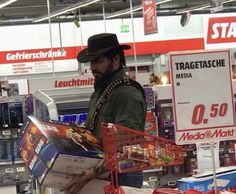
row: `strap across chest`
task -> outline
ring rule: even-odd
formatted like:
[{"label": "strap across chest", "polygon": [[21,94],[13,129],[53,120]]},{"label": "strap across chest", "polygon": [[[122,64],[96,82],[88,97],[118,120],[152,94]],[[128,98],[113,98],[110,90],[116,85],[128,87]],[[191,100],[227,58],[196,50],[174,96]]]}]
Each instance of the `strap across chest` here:
[{"label": "strap across chest", "polygon": [[91,110],[88,116],[88,120],[86,122],[86,128],[92,131],[95,129],[98,116],[98,114],[103,107],[104,105],[114,92],[116,89],[122,86],[126,86],[130,85],[135,87],[143,94],[144,100],[145,98],[145,94],[143,89],[141,85],[137,82],[128,77],[123,77],[123,78],[116,80],[110,83],[103,92],[96,104],[92,111]]}]

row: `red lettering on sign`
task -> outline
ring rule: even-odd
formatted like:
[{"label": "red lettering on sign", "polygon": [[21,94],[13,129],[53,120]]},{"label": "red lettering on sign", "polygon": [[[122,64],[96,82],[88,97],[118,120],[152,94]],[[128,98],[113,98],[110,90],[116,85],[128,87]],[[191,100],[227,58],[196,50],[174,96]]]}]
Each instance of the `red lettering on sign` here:
[{"label": "red lettering on sign", "polygon": [[235,42],[236,40],[236,17],[223,17],[219,18],[209,18],[208,25],[207,43],[209,44],[216,43],[224,43]]},{"label": "red lettering on sign", "polygon": [[201,140],[215,138],[226,138],[233,137],[234,135],[234,129],[225,129],[227,130],[221,129],[217,129],[214,131],[209,131],[201,132],[191,133],[187,132],[183,133],[179,139],[179,141],[184,141]]},{"label": "red lettering on sign", "polygon": [[78,86],[87,86],[91,85],[91,87],[94,83],[94,78],[89,78],[85,79],[76,79],[61,81],[56,80],[54,83],[54,87],[57,88],[75,87]]}]

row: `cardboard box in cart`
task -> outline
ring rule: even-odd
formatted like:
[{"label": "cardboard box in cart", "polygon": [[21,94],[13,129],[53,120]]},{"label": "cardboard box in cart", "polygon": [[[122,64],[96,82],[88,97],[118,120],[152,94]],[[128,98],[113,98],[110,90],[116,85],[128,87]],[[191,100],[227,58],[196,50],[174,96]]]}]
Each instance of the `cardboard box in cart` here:
[{"label": "cardboard box in cart", "polygon": [[[39,172],[43,174],[56,173],[63,175],[65,175],[68,179],[68,175],[79,174],[83,171],[97,166],[102,159],[103,155],[100,142],[88,131],[81,127],[72,126],[53,122],[41,121],[33,117],[29,116],[28,119],[23,128],[24,134],[20,146],[20,152],[21,156],[25,163],[30,169],[33,175],[37,176],[38,180],[43,183],[42,179],[46,180],[46,176],[41,176]],[[37,171],[34,169],[36,164],[38,168]],[[44,170],[43,164],[46,166]]]}]

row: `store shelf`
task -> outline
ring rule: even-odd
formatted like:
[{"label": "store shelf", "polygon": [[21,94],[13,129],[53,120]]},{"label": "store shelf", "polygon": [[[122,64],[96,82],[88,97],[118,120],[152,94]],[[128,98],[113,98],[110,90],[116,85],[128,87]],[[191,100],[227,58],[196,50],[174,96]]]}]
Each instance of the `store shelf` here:
[{"label": "store shelf", "polygon": [[18,150],[18,146],[20,141],[21,141],[21,137],[20,130],[23,124],[25,118],[27,114],[28,106],[26,102],[28,96],[11,96],[7,97],[1,96],[0,99],[0,158],[0,187],[13,186],[24,184],[29,182],[30,177],[30,173],[20,158]]},{"label": "store shelf", "polygon": [[8,165],[12,165],[12,160],[11,159],[4,161],[0,161],[0,166]]},{"label": "store shelf", "polygon": [[0,187],[3,186],[11,186],[25,184],[30,183],[29,179],[28,181],[16,181],[5,183],[0,183]]},{"label": "store shelf", "polygon": [[14,164],[24,164],[24,161],[22,160],[16,160],[15,159]]},{"label": "store shelf", "polygon": [[13,96],[11,97],[1,97],[0,99],[0,103],[17,102],[20,102],[25,100],[27,98],[24,96]]},{"label": "store shelf", "polygon": [[5,186],[12,186],[16,185],[16,182],[11,182],[9,183],[0,183],[0,187]]}]

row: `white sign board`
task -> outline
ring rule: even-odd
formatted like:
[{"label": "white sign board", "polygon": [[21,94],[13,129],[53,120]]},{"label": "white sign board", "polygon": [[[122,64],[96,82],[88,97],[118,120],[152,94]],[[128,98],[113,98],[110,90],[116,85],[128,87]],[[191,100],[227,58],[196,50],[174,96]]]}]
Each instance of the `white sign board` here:
[{"label": "white sign board", "polygon": [[[214,164],[216,169],[220,167],[219,152],[219,142],[217,141],[215,142],[211,142],[199,143],[201,142],[196,143],[197,159],[197,172],[199,173],[203,173],[210,170],[214,169],[214,167],[212,161],[214,159]],[[214,154],[214,158],[213,156],[212,150],[213,148]]]},{"label": "white sign board", "polygon": [[57,76],[45,78],[31,79],[28,80],[28,85],[29,93],[32,94],[38,90],[47,89],[52,89],[50,90],[58,89],[75,88],[80,87],[84,88],[85,87],[93,87],[94,81],[94,77],[91,75],[81,75],[77,74],[79,75],[63,76]]},{"label": "white sign board", "polygon": [[187,144],[197,142],[205,142],[211,140],[226,140],[235,139],[235,113],[231,73],[231,69],[230,54],[229,50],[215,50],[213,51],[198,51],[175,53],[170,53],[171,77],[172,81],[173,103],[175,123],[176,141],[177,144]]}]

